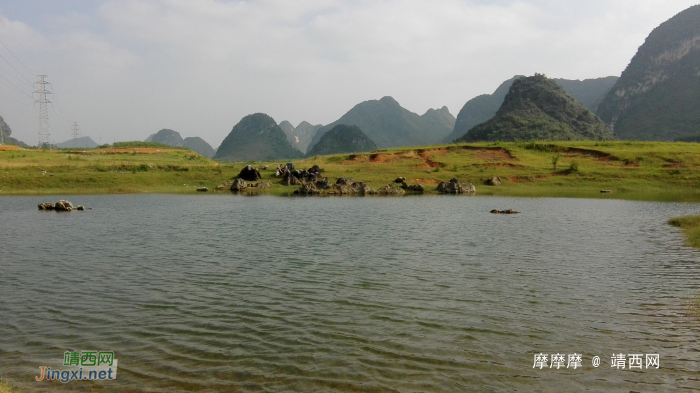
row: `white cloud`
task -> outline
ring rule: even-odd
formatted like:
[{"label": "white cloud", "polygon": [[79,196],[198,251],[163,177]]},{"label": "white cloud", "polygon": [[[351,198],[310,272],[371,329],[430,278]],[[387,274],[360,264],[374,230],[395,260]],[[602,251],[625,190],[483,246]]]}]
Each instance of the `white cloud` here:
[{"label": "white cloud", "polygon": [[[693,4],[682,0],[608,1],[465,1],[461,0],[299,1],[109,0],[88,15],[69,8],[61,15],[49,15],[49,30],[0,17],[0,35],[30,67],[50,76],[57,98],[70,121],[79,120],[85,133],[105,141],[143,139],[160,128],[173,128],[185,136],[200,136],[216,147],[236,122],[249,113],[266,112],[278,121],[329,123],[361,101],[391,95],[409,109],[418,112],[447,104],[454,115],[469,98],[492,91],[504,80],[516,74],[545,73],[550,76],[578,79],[620,74],[652,28]],[[36,120],[34,108],[20,109],[0,96],[4,116],[19,138],[33,143]],[[56,140],[68,139],[58,130]],[[8,91],[3,96],[18,97]]]}]

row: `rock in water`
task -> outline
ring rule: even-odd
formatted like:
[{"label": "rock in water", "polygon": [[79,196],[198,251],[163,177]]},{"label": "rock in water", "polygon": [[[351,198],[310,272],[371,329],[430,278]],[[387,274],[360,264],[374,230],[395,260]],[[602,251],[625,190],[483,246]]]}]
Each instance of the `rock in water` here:
[{"label": "rock in water", "polygon": [[308,195],[317,194],[320,192],[319,191],[313,183],[309,183],[311,184],[306,184],[301,186],[299,189],[294,191],[295,194],[304,195]]},{"label": "rock in water", "polygon": [[256,181],[261,179],[262,178],[258,170],[252,166],[248,165],[245,167],[239,172],[238,177],[244,180],[249,181]]}]

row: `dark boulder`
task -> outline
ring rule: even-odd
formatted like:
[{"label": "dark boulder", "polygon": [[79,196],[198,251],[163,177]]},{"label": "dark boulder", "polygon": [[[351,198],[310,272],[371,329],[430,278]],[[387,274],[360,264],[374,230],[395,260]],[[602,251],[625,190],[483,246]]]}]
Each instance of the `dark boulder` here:
[{"label": "dark boulder", "polygon": [[493,177],[491,178],[490,178],[486,181],[486,185],[497,186],[503,185],[499,177]]},{"label": "dark boulder", "polygon": [[407,191],[418,192],[424,192],[425,188],[420,184],[415,184],[405,187],[401,187],[403,188]]},{"label": "dark boulder", "polygon": [[250,165],[245,166],[240,172],[237,177],[244,180],[249,181],[256,181],[262,178],[258,170],[252,166]]},{"label": "dark boulder", "polygon": [[394,180],[395,183],[405,183],[406,179],[405,177],[399,177]]},{"label": "dark boulder", "polygon": [[363,195],[369,192],[370,191],[370,187],[362,182],[354,182],[351,186],[355,191],[357,193]]},{"label": "dark boulder", "polygon": [[200,187],[196,189],[196,191],[201,192],[207,192],[210,190],[206,187]]},{"label": "dark boulder", "polygon": [[312,167],[308,169],[308,172],[311,173],[318,175],[323,171],[318,165],[313,165]]},{"label": "dark boulder", "polygon": [[319,189],[326,189],[330,188],[330,184],[327,178],[322,178],[318,180],[317,180],[315,184],[318,190]]}]

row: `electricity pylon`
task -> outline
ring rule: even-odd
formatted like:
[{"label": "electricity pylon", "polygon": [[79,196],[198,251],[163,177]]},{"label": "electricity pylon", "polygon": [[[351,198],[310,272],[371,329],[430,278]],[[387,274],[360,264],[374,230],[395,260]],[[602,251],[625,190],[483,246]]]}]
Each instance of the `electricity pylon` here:
[{"label": "electricity pylon", "polygon": [[46,87],[51,85],[50,83],[45,81],[46,75],[38,75],[39,81],[33,83],[38,86],[38,89],[32,93],[39,96],[35,101],[35,106],[39,103],[39,119],[38,142],[37,148],[41,148],[47,145],[51,146],[50,133],[50,126],[48,116],[48,109],[47,104],[51,103],[46,96],[54,94],[46,89]]},{"label": "electricity pylon", "polygon": [[77,122],[74,122],[72,126],[72,131],[71,136],[72,134],[72,139],[77,139],[81,134],[79,126]]}]

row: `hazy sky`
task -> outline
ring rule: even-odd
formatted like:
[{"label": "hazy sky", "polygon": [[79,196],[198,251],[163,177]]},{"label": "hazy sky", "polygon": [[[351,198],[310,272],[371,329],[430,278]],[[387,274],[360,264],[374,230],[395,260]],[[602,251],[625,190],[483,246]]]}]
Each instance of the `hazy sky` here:
[{"label": "hazy sky", "polygon": [[652,29],[698,0],[528,0],[524,1],[446,0],[277,0],[245,1],[182,0],[0,0],[0,111],[18,139],[36,145],[39,117],[30,94],[37,74],[46,74],[53,87],[55,103],[49,111],[53,141],[60,142],[70,139],[70,125],[77,120],[83,133],[98,142],[141,140],[163,128],[171,128],[186,136],[200,136],[216,148],[242,116],[261,111],[280,121],[330,124],[359,102],[391,95],[404,107],[419,114],[446,104],[455,117],[465,102],[477,95],[492,92],[501,82],[517,74],[544,73],[552,78],[583,79],[620,74]]}]

